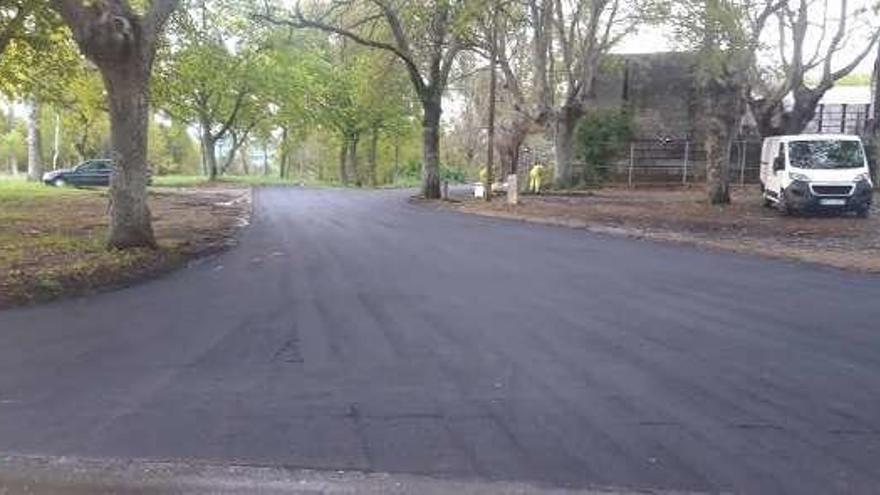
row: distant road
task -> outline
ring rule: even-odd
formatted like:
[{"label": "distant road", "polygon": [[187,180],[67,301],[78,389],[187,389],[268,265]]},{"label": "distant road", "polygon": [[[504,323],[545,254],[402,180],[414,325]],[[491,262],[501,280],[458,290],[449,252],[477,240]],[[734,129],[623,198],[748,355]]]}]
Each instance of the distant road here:
[{"label": "distant road", "polygon": [[40,307],[0,312],[0,454],[199,461],[334,470],[350,470],[534,483],[544,486],[811,494],[880,493],[880,278],[803,265],[590,234],[580,231],[472,217],[409,204],[405,193],[337,190],[261,189],[255,196],[255,216],[237,248],[187,269],[135,288]]}]

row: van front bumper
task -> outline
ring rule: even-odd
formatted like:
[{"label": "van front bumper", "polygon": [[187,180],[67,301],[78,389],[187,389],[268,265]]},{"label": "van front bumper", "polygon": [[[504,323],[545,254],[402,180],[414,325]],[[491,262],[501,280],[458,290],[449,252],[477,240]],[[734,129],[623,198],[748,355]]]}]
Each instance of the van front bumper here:
[{"label": "van front bumper", "polygon": [[[858,211],[870,207],[873,196],[873,188],[868,181],[856,182],[849,195],[816,195],[808,182],[800,181],[794,181],[784,190],[784,198],[786,206],[790,209],[802,211],[835,210]],[[843,204],[827,204],[827,200],[835,200]]]}]

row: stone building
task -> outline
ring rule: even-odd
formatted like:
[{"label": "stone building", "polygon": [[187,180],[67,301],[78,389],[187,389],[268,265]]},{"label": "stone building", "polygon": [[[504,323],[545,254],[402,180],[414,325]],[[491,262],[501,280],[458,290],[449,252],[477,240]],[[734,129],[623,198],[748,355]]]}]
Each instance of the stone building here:
[{"label": "stone building", "polygon": [[593,98],[596,107],[628,109],[633,119],[635,140],[683,140],[693,135],[696,129],[696,98],[693,74],[693,54],[680,52],[658,53],[617,55],[609,56],[603,63],[601,71],[595,83]]}]

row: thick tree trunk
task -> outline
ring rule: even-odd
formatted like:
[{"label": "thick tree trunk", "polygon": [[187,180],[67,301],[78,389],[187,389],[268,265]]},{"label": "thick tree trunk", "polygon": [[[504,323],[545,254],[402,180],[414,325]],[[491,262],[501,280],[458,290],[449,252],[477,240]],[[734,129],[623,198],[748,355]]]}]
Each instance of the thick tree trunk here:
[{"label": "thick tree trunk", "polygon": [[43,163],[41,153],[42,149],[40,131],[40,104],[36,99],[32,99],[29,103],[28,117],[27,149],[28,153],[28,180],[37,182],[42,179],[43,171]]},{"label": "thick tree trunk", "polygon": [[730,203],[729,180],[729,160],[731,140],[729,135],[719,127],[713,130],[707,129],[704,142],[706,156],[707,178],[707,186],[710,204],[725,204]]},{"label": "thick tree trunk", "polygon": [[561,109],[555,120],[555,155],[554,178],[557,187],[562,188],[569,188],[573,186],[573,165],[572,167],[575,128],[582,114],[580,110],[573,107],[566,106]]},{"label": "thick tree trunk", "polygon": [[377,171],[379,131],[378,127],[373,127],[371,131],[370,147],[368,157],[368,175],[367,179],[369,187],[375,187],[377,184]]},{"label": "thick tree trunk", "polygon": [[210,135],[210,132],[205,132],[202,138],[203,159],[208,177],[211,181],[216,180],[219,175],[219,170],[216,152],[216,142],[213,136]]},{"label": "thick tree trunk", "polygon": [[505,176],[518,173],[518,168],[520,155],[520,151],[529,131],[530,121],[525,118],[517,118],[510,123],[510,127],[506,129],[496,146],[500,155],[502,172]]},{"label": "thick tree trunk", "polygon": [[111,217],[108,245],[121,249],[136,247],[156,247],[147,200],[147,183],[148,179],[147,150],[149,114],[149,90],[150,70],[148,61],[133,57],[125,63],[104,71],[105,86],[107,90],[111,121],[111,139],[116,169],[111,181],[110,193],[111,203]]},{"label": "thick tree trunk", "polygon": [[712,204],[730,204],[729,177],[729,162],[732,141],[736,134],[742,113],[742,89],[734,87],[726,87],[719,84],[710,82],[704,88],[703,109],[705,122],[704,129],[704,143],[706,156],[708,200]]},{"label": "thick tree trunk", "polygon": [[441,99],[438,94],[423,101],[423,149],[422,172],[422,195],[427,199],[441,199],[440,183],[440,121],[442,113]]},{"label": "thick tree trunk", "polygon": [[495,180],[494,160],[495,144],[496,93],[497,87],[497,79],[495,45],[494,37],[496,32],[495,27],[497,16],[497,12],[493,12],[493,17],[492,50],[490,54],[490,81],[489,94],[488,117],[487,140],[487,156],[485,182],[483,186],[485,191],[484,200],[490,203],[493,195],[492,187]]},{"label": "thick tree trunk", "polygon": [[242,172],[246,175],[250,175],[251,168],[250,159],[250,148],[246,145],[242,145],[240,152],[240,156],[242,168]]},{"label": "thick tree trunk", "polygon": [[795,92],[793,105],[787,109],[782,101],[769,101],[761,99],[753,100],[751,106],[752,110],[755,115],[758,130],[762,137],[799,134],[803,132],[816,115],[817,108],[826,91],[803,88]]},{"label": "thick tree trunk", "polygon": [[359,170],[358,157],[358,149],[360,137],[360,134],[356,132],[350,135],[349,139],[348,152],[346,163],[348,177],[353,178],[356,186],[361,188],[362,184],[361,175]]},{"label": "thick tree trunk", "polygon": [[282,136],[280,149],[279,170],[279,177],[283,179],[288,176],[289,159],[289,132],[287,126],[282,126]]},{"label": "thick tree trunk", "polygon": [[349,181],[349,177],[347,171],[347,167],[348,151],[349,145],[348,138],[344,136],[342,142],[340,149],[339,162],[339,178],[342,185],[348,185]]}]

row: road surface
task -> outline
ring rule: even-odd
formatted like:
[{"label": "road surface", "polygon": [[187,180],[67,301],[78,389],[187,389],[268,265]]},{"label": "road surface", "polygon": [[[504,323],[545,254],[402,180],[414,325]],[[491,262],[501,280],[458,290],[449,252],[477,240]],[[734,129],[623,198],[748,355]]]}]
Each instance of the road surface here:
[{"label": "road surface", "polygon": [[0,453],[81,458],[173,460],[433,476],[445,479],[525,482],[547,487],[609,487],[754,493],[878,493],[880,484],[880,278],[804,265],[589,234],[579,231],[473,217],[409,204],[404,193],[329,190],[263,189],[256,192],[254,217],[236,249],[155,281],[99,296],[0,313]]}]

